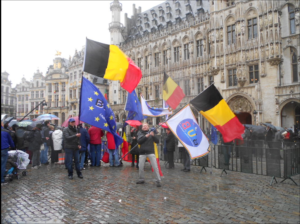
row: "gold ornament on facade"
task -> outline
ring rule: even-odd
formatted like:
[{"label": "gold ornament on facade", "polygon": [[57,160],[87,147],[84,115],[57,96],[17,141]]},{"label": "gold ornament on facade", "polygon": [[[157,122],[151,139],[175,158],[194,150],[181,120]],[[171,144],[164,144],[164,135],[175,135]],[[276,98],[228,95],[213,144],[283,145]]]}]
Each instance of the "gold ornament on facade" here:
[{"label": "gold ornament on facade", "polygon": [[240,96],[235,96],[237,97],[233,97],[228,103],[228,104],[232,111],[236,111],[243,112],[251,113],[252,109],[252,106],[248,99],[244,97]]}]

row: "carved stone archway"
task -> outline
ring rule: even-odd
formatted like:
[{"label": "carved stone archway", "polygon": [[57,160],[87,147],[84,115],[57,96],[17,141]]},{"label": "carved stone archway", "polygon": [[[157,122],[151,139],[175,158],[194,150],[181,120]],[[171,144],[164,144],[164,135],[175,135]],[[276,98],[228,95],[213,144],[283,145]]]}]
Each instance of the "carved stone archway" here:
[{"label": "carved stone archway", "polygon": [[[238,118],[242,124],[252,124],[253,122],[252,115],[253,107],[250,101],[246,98],[242,96],[236,96],[229,100],[228,104],[231,109],[235,114]],[[256,118],[254,118],[254,123],[257,123],[255,122]]]}]

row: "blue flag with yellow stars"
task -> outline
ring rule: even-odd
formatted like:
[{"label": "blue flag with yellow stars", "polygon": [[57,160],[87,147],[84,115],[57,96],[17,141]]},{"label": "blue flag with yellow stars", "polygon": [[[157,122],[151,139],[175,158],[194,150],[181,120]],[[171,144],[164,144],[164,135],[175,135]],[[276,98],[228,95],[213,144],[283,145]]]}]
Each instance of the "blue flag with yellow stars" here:
[{"label": "blue flag with yellow stars", "polygon": [[140,121],[144,119],[144,117],[142,113],[141,103],[140,102],[135,91],[135,90],[131,93],[128,92],[127,102],[126,103],[125,110],[128,111],[128,115],[126,120],[136,120]]},{"label": "blue flag with yellow stars", "polygon": [[79,119],[84,122],[93,126],[100,128],[113,134],[115,139],[116,147],[123,143],[123,139],[117,134],[117,128],[114,114],[108,103],[105,98],[97,87],[87,79],[83,77],[82,79],[81,90],[79,114]]}]

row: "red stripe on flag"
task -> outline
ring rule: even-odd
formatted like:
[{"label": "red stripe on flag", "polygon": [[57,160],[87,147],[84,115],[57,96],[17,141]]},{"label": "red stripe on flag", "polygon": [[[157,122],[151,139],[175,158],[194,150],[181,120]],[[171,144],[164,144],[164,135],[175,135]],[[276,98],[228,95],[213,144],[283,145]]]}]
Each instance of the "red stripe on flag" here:
[{"label": "red stripe on flag", "polygon": [[166,101],[170,107],[174,110],[175,110],[180,103],[181,101],[185,96],[185,94],[184,94],[182,89],[181,89],[178,85],[172,94]]},{"label": "red stripe on flag", "polygon": [[160,176],[163,176],[160,165],[159,160],[159,158],[156,158],[157,162],[157,164]]},{"label": "red stripe on flag", "polygon": [[221,133],[223,137],[224,142],[230,142],[234,140],[235,139],[243,139],[241,135],[244,133],[244,127],[240,122],[236,116],[222,126],[219,125],[215,126]]},{"label": "red stripe on flag", "polygon": [[121,87],[128,91],[130,93],[137,87],[142,77],[142,73],[139,67],[136,66],[133,61],[129,58],[127,58],[129,65],[125,76],[123,82],[120,83]]}]

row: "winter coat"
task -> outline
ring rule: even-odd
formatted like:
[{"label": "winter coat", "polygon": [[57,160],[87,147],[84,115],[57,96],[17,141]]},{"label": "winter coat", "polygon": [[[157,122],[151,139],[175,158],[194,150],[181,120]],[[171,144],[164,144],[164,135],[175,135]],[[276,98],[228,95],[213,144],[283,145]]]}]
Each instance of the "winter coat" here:
[{"label": "winter coat", "polygon": [[78,147],[80,144],[80,140],[76,135],[77,133],[77,129],[76,128],[69,125],[68,127],[64,129],[63,133],[64,149],[71,149],[76,150],[80,149]]},{"label": "winter coat", "polygon": [[[49,146],[51,146],[50,137],[50,133],[49,135],[50,129],[46,126],[45,125],[42,129],[42,136],[44,143],[45,143]],[[46,138],[47,137],[50,139],[46,140]]]},{"label": "winter coat", "polygon": [[80,152],[83,152],[87,150],[88,145],[90,141],[90,136],[87,130],[86,129],[81,127],[80,130],[81,135],[80,140],[81,147]]},{"label": "winter coat", "polygon": [[34,130],[33,133],[34,131],[33,138],[31,140],[29,139],[30,144],[29,145],[28,149],[31,151],[36,151],[40,150],[41,146],[43,143],[43,142],[40,130]]},{"label": "winter coat", "polygon": [[[137,136],[137,131],[135,130],[131,132],[131,137],[135,137],[135,139],[132,139],[131,148],[132,149],[133,149],[131,152],[131,154],[136,155],[140,154],[139,153],[138,146],[135,146],[138,144],[137,140],[138,134]],[[135,147],[134,149],[132,148]]]},{"label": "winter coat", "polygon": [[94,127],[91,127],[88,131],[89,136],[90,134],[90,144],[101,144],[102,142],[101,138],[104,134],[102,130],[99,128],[92,126]]},{"label": "winter coat", "polygon": [[63,148],[62,141],[63,143],[63,132],[60,130],[55,130],[52,134],[53,145],[53,149],[56,151],[62,150]]},{"label": "winter coat", "polygon": [[117,149],[116,148],[114,137],[113,134],[112,134],[109,132],[106,133],[107,143],[107,148],[111,150]]},{"label": "winter coat", "polygon": [[175,137],[173,133],[171,132],[167,135],[166,142],[166,150],[170,152],[174,152],[175,150]]},{"label": "winter coat", "polygon": [[139,154],[142,155],[150,154],[154,154],[154,142],[157,143],[159,143],[159,139],[154,135],[155,136],[150,135],[148,138],[144,136],[151,132],[147,131],[143,131],[143,130],[138,132],[138,144],[140,144]]}]

